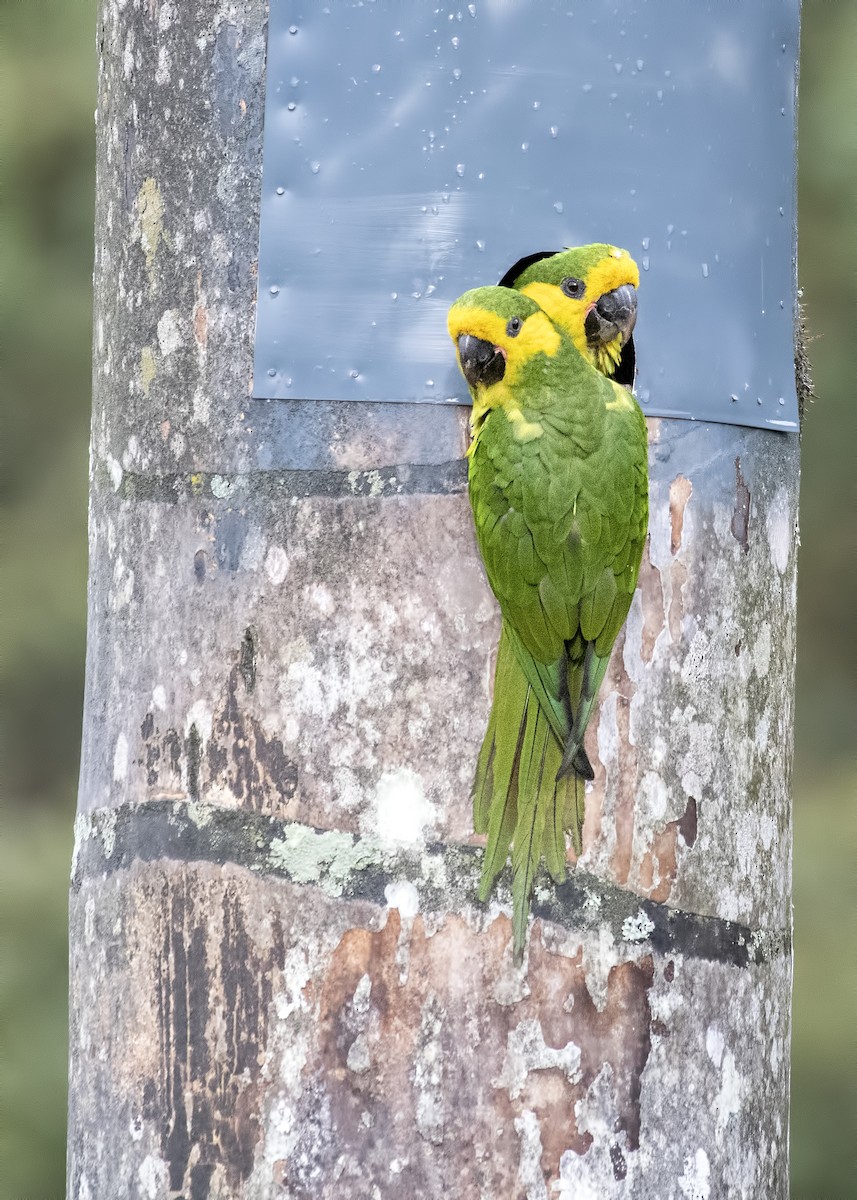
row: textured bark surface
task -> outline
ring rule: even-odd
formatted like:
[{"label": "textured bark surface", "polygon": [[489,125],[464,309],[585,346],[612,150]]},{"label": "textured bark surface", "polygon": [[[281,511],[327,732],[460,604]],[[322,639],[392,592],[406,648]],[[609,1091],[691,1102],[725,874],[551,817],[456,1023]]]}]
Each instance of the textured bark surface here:
[{"label": "textured bark surface", "polygon": [[250,400],[263,89],[265,5],[109,1],[99,23],[100,79],[89,647],[80,809],[72,884],[72,998],[69,1193],[75,1200],[402,1196],[651,1198],[786,1197],[790,970],[790,775],[795,618],[798,440],[762,431],[651,421],[651,537],[631,615],[615,652],[590,742],[597,777],[588,797],[583,857],[562,889],[540,884],[525,967],[512,968],[508,891],[484,908],[474,901],[480,851],[471,832],[469,784],[489,705],[497,615],[475,551],[461,464],[466,413],[447,408]]}]

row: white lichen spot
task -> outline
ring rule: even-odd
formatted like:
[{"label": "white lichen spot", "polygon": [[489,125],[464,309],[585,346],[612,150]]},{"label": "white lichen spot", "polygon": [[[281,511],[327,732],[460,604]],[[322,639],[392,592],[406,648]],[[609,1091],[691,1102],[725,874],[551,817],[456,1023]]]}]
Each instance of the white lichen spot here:
[{"label": "white lichen spot", "polygon": [[115,744],[113,760],[113,777],[114,781],[119,782],[125,779],[127,774],[129,751],[129,747],[127,739],[124,733],[120,733]]},{"label": "white lichen spot", "polygon": [[773,817],[767,813],[761,813],[758,818],[759,834],[759,838],[766,851],[770,851],[777,834],[777,824]]},{"label": "white lichen spot", "polygon": [[519,1117],[514,1119],[514,1128],[520,1139],[520,1153],[518,1171],[518,1178],[526,1200],[548,1200],[548,1192],[541,1164],[543,1149],[539,1122],[536,1113],[530,1109],[524,1109]]},{"label": "white lichen spot", "polygon": [[273,544],[269,549],[266,555],[264,565],[266,573],[271,583],[277,586],[281,585],[285,579],[289,569],[289,559],[282,547]]},{"label": "white lichen spot", "polygon": [[634,942],[643,941],[647,939],[656,926],[641,908],[636,914],[625,919],[622,928],[622,936],[625,941]]},{"label": "white lichen spot", "polygon": [[765,679],[769,672],[771,656],[771,630],[770,623],[766,621],[762,623],[753,645],[753,660],[754,668],[759,679]]},{"label": "white lichen spot", "polygon": [[505,1088],[513,1101],[520,1096],[530,1072],[556,1068],[563,1073],[572,1085],[580,1080],[580,1047],[570,1040],[564,1047],[556,1048],[546,1045],[540,1021],[533,1019],[525,1019],[508,1032],[505,1057],[499,1076],[492,1082],[492,1086]]},{"label": "white lichen spot", "polygon": [[188,737],[191,727],[195,726],[203,745],[208,742],[212,731],[213,717],[211,709],[205,700],[200,699],[194,702],[187,714],[185,721],[184,730],[185,737]]},{"label": "white lichen spot", "polygon": [[158,17],[158,27],[160,32],[167,32],[170,28],[175,20],[175,5],[169,0],[161,0],[160,6],[157,13]]},{"label": "white lichen spot", "polygon": [[158,62],[155,74],[155,82],[161,87],[169,81],[170,67],[170,60],[167,46],[162,44],[159,49]]},{"label": "white lichen spot", "polygon": [[401,767],[382,775],[377,784],[367,813],[362,816],[360,822],[363,832],[377,837],[380,844],[385,847],[398,847],[416,845],[425,842],[427,831],[433,830],[436,820],[436,810],[425,794],[422,777],[408,767]]},{"label": "white lichen spot", "polygon": [[731,1117],[740,1113],[742,1089],[742,1080],[736,1068],[734,1056],[731,1051],[726,1050],[723,1055],[720,1090],[714,1102],[716,1117],[716,1136],[719,1144]]},{"label": "white lichen spot", "polygon": [[793,524],[790,518],[790,510],[788,492],[784,487],[779,487],[776,492],[769,506],[766,518],[766,525],[772,559],[780,575],[784,574],[788,565],[792,539]]},{"label": "white lichen spot", "polygon": [[413,1086],[416,1093],[416,1123],[420,1136],[436,1146],[442,1143],[444,1134],[443,1053],[441,1038],[443,1026],[443,1009],[436,996],[430,995],[423,1007],[412,1073]]},{"label": "white lichen spot", "polygon": [[149,1200],[155,1200],[168,1194],[170,1185],[168,1166],[163,1160],[150,1153],[143,1160],[138,1169],[138,1176],[144,1196]]},{"label": "white lichen spot", "polygon": [[336,607],[332,596],[328,588],[323,584],[315,583],[310,587],[309,594],[310,603],[321,612],[325,616],[330,616]]},{"label": "white lichen spot", "polygon": [[723,1034],[713,1025],[708,1027],[706,1034],[706,1050],[709,1058],[714,1065],[719,1069],[722,1059],[724,1047],[724,1039]]},{"label": "white lichen spot", "polygon": [[413,919],[419,911],[420,905],[419,894],[414,884],[407,880],[398,880],[385,886],[385,897],[388,907],[398,910],[403,920]]},{"label": "white lichen spot", "polygon": [[709,1200],[710,1194],[710,1164],[706,1151],[699,1147],[694,1155],[685,1157],[683,1174],[677,1180],[682,1193],[688,1200]]},{"label": "white lichen spot", "polygon": [[177,350],[181,344],[181,334],[176,311],[168,308],[162,315],[158,323],[157,330],[158,343],[162,356],[166,358]]},{"label": "white lichen spot", "polygon": [[[365,797],[364,789],[354,771],[347,767],[336,767],[333,778],[333,792],[338,804],[347,810],[353,810],[361,806]],[[289,718],[286,723],[284,736],[289,742],[296,742],[301,728],[295,718]]]},{"label": "white lichen spot", "polygon": [[351,1071],[358,1074],[366,1072],[370,1066],[370,1055],[368,1041],[366,1035],[361,1033],[354,1040],[349,1048],[345,1063]]},{"label": "white lichen spot", "polygon": [[105,462],[114,491],[117,491],[121,485],[123,476],[123,469],[121,463],[108,453],[105,457]]}]

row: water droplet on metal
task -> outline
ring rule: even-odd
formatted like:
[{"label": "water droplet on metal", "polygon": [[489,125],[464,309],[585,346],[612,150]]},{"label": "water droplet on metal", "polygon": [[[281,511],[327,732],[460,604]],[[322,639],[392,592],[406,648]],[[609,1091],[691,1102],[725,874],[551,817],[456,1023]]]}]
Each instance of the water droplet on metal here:
[{"label": "water droplet on metal", "polygon": [[523,152],[527,152],[529,147],[529,143],[528,142],[525,142],[521,143],[521,149]]},{"label": "water droplet on metal", "polygon": [[277,285],[272,285],[269,289],[271,296],[277,296],[279,293],[279,289]]},{"label": "water droplet on metal", "polygon": [[644,271],[648,271],[650,264],[650,259],[648,255],[643,255],[641,262],[642,267]]},{"label": "water droplet on metal", "polygon": [[738,401],[738,396],[734,393],[730,395],[730,399],[732,403],[737,403]]},{"label": "water droplet on metal", "polygon": [[458,49],[460,44],[460,40],[457,36],[451,37],[451,43],[454,49]]},{"label": "water droplet on metal", "polygon": [[287,105],[287,109],[291,112],[296,110],[296,104],[294,101],[290,101]]},{"label": "water droplet on metal", "polygon": [[707,263],[703,262],[702,265],[702,274],[705,279],[709,276],[709,268]]},{"label": "water droplet on metal", "polygon": [[552,138],[557,138],[559,130],[557,125],[551,125],[550,128],[550,134]]},{"label": "water droplet on metal", "polygon": [[391,294],[391,300],[396,301],[398,297],[398,293],[394,291]]},{"label": "water droplet on metal", "polygon": [[432,388],[435,386],[434,381],[433,379],[428,379],[424,382],[426,386]]},{"label": "water droplet on metal", "polygon": [[541,102],[535,99],[532,103],[532,107],[534,110],[538,110],[541,106]]},{"label": "water droplet on metal", "polygon": [[273,378],[277,375],[275,374],[277,373],[275,368],[269,368],[267,372],[267,375],[272,378]]},{"label": "water droplet on metal", "polygon": [[586,93],[590,92],[594,86],[590,83],[584,83],[582,86],[582,91]]},{"label": "water droplet on metal", "polygon": [[461,69],[456,67],[452,72],[453,78],[456,80],[460,80],[462,75]]},{"label": "water droplet on metal", "polygon": [[289,33],[292,35],[296,35],[298,32],[298,27],[295,25],[291,25],[289,28]]},{"label": "water droplet on metal", "polygon": [[457,163],[455,169],[456,173],[459,177],[463,177],[466,169],[465,164],[461,163]]},{"label": "water droplet on metal", "polygon": [[318,174],[321,168],[321,164],[318,160],[313,160],[310,164],[310,169],[313,174]]},{"label": "water droplet on metal", "polygon": [[372,65],[372,73],[379,73],[381,70],[381,65],[377,63]]},{"label": "water droplet on metal", "polygon": [[668,224],[666,228],[667,235],[670,236],[674,231],[675,226],[672,224]]},{"label": "water droplet on metal", "polygon": [[554,210],[559,214],[562,214],[564,209],[563,201],[556,201],[553,205]]},{"label": "water droplet on metal", "polygon": [[614,70],[617,74],[621,74],[623,68],[621,63],[613,63]]},{"label": "water droplet on metal", "polygon": [[778,403],[781,407],[785,405],[785,398],[781,396],[778,399]]},{"label": "water droplet on metal", "polygon": [[285,188],[279,185],[276,189],[276,194],[280,196],[284,195],[285,193]]},{"label": "water droplet on metal", "polygon": [[763,402],[761,397],[757,397],[757,398],[756,402],[758,406],[762,406]]},{"label": "water droplet on metal", "polygon": [[471,3],[472,4],[468,4],[468,12],[471,17],[475,17],[477,12],[476,5]]},{"label": "water droplet on metal", "polygon": [[481,252],[485,250],[485,244],[484,240],[477,239],[475,243],[477,249]]},{"label": "water droplet on metal", "polygon": [[350,378],[355,379],[355,380],[359,378],[359,371],[355,369],[351,369],[349,373]]},{"label": "water droplet on metal", "polygon": [[640,59],[636,59],[636,66],[638,71],[642,71],[644,67],[644,60]]}]

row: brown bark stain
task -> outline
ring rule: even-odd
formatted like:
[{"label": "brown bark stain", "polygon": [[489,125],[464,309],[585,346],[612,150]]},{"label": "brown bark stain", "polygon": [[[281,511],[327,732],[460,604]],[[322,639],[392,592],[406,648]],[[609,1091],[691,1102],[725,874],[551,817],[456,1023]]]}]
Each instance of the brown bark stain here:
[{"label": "brown bark stain", "polygon": [[200,300],[194,307],[193,312],[193,326],[195,339],[199,347],[203,350],[207,348],[208,326],[208,311],[204,303]]},{"label": "brown bark stain", "polygon": [[681,546],[685,508],[693,490],[691,481],[680,474],[670,483],[669,496],[670,526],[671,530],[670,548],[673,555],[677,553]]},{"label": "brown bark stain", "polygon": [[[306,1132],[290,1161],[277,1163],[282,1184],[296,1200],[319,1196],[318,1179],[331,1179],[344,1162],[360,1164],[342,1195],[368,1195],[368,1180],[380,1185],[380,1197],[447,1194],[466,1199],[485,1195],[512,1196],[508,1181],[516,1179],[521,1145],[513,1123],[527,1109],[537,1112],[541,1127],[543,1172],[548,1189],[558,1181],[560,1157],[569,1149],[584,1155],[594,1135],[577,1127],[574,1107],[608,1063],[618,1117],[616,1135],[623,1133],[632,1152],[640,1145],[640,1079],[651,1047],[649,993],[653,975],[652,958],[620,963],[608,972],[606,1006],[599,1012],[590,996],[581,952],[574,959],[550,952],[539,935],[530,939],[528,995],[502,993],[510,981],[510,921],[501,916],[481,933],[453,915],[429,937],[419,915],[403,933],[398,911],[391,910],[383,930],[352,929],[344,934],[321,980],[308,984],[304,995],[317,1014],[318,1041],[304,1068],[304,1088],[296,1126]],[[510,1067],[509,1049],[523,1023],[538,1023],[546,1046],[558,1051],[573,1043],[580,1049],[579,1072],[525,1060],[523,1070]],[[408,970],[402,971],[403,942]],[[429,1065],[439,1063],[440,1078]]]},{"label": "brown bark stain", "polygon": [[194,799],[200,799],[210,787],[227,790],[240,806],[282,818],[292,819],[296,816],[295,799],[298,788],[298,767],[287,755],[280,739],[266,735],[260,721],[245,710],[255,687],[257,650],[252,631],[247,630],[227,678],[222,708],[213,721],[210,736],[204,747],[196,725],[192,725],[186,738],[174,728],[160,729],[153,711],[147,712],[141,726],[141,749],[136,762],[145,772],[150,796],[184,791]]},{"label": "brown bark stain", "polygon": [[246,902],[236,881],[230,881],[222,892],[219,913],[210,911],[208,892],[194,890],[183,871],[168,873],[152,883],[152,892],[160,887],[162,898],[151,897],[159,926],[152,991],[156,1011],[159,1070],[141,1083],[142,1117],[159,1129],[161,1152],[169,1170],[171,1194],[205,1198],[213,1175],[219,1168],[236,1194],[253,1170],[256,1148],[261,1134],[260,1111],[265,1085],[261,1070],[268,1032],[268,1014],[272,998],[272,969],[283,960],[283,934],[275,918],[270,950],[261,952],[247,929]]},{"label": "brown bark stain", "polygon": [[741,470],[740,458],[736,457],[735,461],[736,479],[736,494],[735,505],[731,521],[731,531],[733,536],[746,554],[749,550],[749,533],[751,493],[743,477]]},{"label": "brown bark stain", "polygon": [[205,301],[205,297],[202,291],[202,271],[197,271],[196,290],[197,299],[194,306],[192,320],[195,339],[199,348],[203,351],[207,348],[208,326],[208,311]]},{"label": "brown bark stain", "polygon": [[640,591],[643,616],[643,626],[641,643],[641,658],[646,663],[651,663],[657,639],[664,627],[664,592],[660,570],[652,563],[650,553],[650,536],[647,535],[637,585]]},{"label": "brown bark stain", "polygon": [[691,849],[695,842],[697,834],[697,801],[691,796],[681,817],[668,823],[660,830],[654,834],[651,847],[642,858],[639,868],[637,890],[650,899],[663,903],[669,898],[677,873],[679,844]]}]

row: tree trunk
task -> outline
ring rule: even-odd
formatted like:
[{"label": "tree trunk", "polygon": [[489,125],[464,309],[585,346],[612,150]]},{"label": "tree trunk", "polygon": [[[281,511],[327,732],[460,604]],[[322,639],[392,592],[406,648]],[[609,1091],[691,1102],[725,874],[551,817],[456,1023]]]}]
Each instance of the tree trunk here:
[{"label": "tree trunk", "polygon": [[149,3],[105,4],[101,23],[89,630],[83,758],[71,903],[71,1092],[68,1194],[78,1200],[116,1200],[117,1196],[212,1198],[577,1197],[786,1197],[790,981],[790,778],[795,638],[797,439],[764,431],[651,420],[651,537],[630,619],[616,649],[590,744],[598,775],[588,799],[583,858],[563,887],[538,887],[526,965],[512,967],[509,891],[484,908],[474,900],[481,852],[472,834],[469,786],[487,714],[498,617],[475,550],[461,458],[467,412],[449,407],[250,400],[265,53],[263,2]]}]

